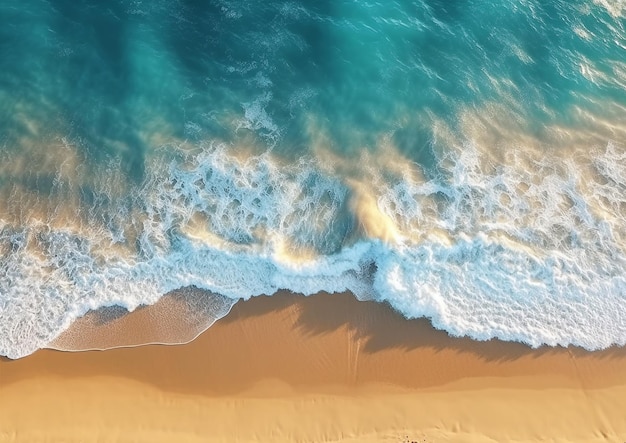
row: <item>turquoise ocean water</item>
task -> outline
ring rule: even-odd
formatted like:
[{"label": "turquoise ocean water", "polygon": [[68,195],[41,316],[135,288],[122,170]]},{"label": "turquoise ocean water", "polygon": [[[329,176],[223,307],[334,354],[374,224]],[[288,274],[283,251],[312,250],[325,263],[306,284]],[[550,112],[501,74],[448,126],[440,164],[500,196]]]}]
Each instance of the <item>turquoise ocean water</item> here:
[{"label": "turquoise ocean water", "polygon": [[179,287],[196,286],[222,295],[221,316],[238,299],[289,289],[302,294],[351,290],[357,298],[384,301],[409,318],[429,317],[437,328],[478,339],[500,338],[538,345],[578,345],[592,350],[626,342],[626,4],[621,0],[302,0],[298,1],[194,0],[5,0],[0,3],[0,354],[17,358],[45,346],[87,310],[118,304],[131,310]]}]

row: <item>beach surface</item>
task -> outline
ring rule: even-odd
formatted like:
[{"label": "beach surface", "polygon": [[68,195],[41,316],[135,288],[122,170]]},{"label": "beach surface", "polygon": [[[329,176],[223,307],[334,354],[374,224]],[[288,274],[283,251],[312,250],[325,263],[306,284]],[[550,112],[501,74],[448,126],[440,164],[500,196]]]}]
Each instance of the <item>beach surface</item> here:
[{"label": "beach surface", "polygon": [[[20,360],[0,360],[0,442],[438,442],[626,442],[626,348],[612,348],[594,353],[575,348],[530,348],[521,344],[496,341],[478,342],[437,331],[425,320],[407,320],[382,303],[357,301],[351,294],[320,294],[308,297],[284,293],[237,302],[230,313],[189,344],[176,346],[153,345],[104,351],[72,352],[42,350]],[[129,336],[128,343],[153,337],[159,304],[111,319],[84,333],[87,341],[99,335],[113,342]],[[174,314],[172,324],[160,327],[164,332],[177,327]],[[81,332],[77,323],[67,334]]]}]

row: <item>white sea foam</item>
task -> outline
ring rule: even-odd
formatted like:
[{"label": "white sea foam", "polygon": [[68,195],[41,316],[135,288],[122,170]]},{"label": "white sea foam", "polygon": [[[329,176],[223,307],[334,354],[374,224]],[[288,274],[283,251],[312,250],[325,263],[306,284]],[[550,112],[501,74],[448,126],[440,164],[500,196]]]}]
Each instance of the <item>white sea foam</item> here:
[{"label": "white sea foam", "polygon": [[608,13],[615,18],[622,18],[626,10],[626,1],[622,0],[593,0],[594,3],[605,8]]},{"label": "white sea foam", "polygon": [[280,129],[274,122],[265,109],[272,98],[272,94],[270,92],[266,92],[251,102],[245,103],[242,105],[244,110],[244,119],[238,122],[237,130],[243,128],[258,132],[268,138],[274,140],[280,135]]},{"label": "white sea foam", "polygon": [[370,185],[379,212],[403,234],[390,241],[355,234],[359,215],[351,212],[352,189],[343,178],[318,168],[312,158],[286,167],[268,154],[242,160],[218,145],[205,146],[202,154],[166,163],[156,161],[147,172],[149,177],[134,197],[140,208],[123,209],[101,226],[58,229],[37,221],[28,226],[14,226],[0,219],[0,353],[16,359],[48,344],[77,317],[100,306],[120,305],[132,310],[142,304],[152,304],[170,290],[193,285],[235,299],[273,293],[282,288],[301,293],[352,291],[360,298],[386,301],[407,317],[430,317],[437,328],[479,339],[499,338],[532,344],[575,345],[596,349],[626,342],[626,152],[615,144],[574,161],[558,153],[546,155],[540,162],[521,157],[494,167],[485,167],[484,154],[470,142],[440,161],[438,177],[427,181],[418,174],[389,174]]}]

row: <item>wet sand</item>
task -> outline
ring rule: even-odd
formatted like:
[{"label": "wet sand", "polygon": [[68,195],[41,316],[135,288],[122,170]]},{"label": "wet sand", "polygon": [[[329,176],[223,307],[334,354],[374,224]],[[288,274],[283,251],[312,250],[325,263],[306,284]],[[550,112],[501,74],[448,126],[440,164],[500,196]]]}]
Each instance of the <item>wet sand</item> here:
[{"label": "wet sand", "polygon": [[[454,338],[432,328],[427,320],[406,320],[383,304],[357,301],[349,294],[321,294],[309,297],[283,293],[270,297],[260,297],[237,303],[229,314],[188,345],[173,346],[156,345],[74,353],[44,350],[17,361],[0,360],[0,442],[418,442],[488,442],[499,441],[626,442],[626,349],[614,348],[599,352],[558,348],[531,349],[521,344],[496,341],[477,342],[464,338]],[[160,317],[151,306],[129,315],[110,318],[99,326],[106,337],[143,337]],[[67,332],[92,341],[83,325]]]}]

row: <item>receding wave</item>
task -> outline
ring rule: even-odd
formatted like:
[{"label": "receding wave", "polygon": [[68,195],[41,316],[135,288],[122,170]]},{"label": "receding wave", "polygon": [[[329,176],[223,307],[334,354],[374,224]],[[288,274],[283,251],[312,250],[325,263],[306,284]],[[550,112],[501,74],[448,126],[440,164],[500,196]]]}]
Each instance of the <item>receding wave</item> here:
[{"label": "receding wave", "polygon": [[72,325],[51,342],[47,344],[46,348],[65,351],[103,350],[124,347],[133,347],[151,344],[174,345],[189,343],[210,327],[217,320],[225,316],[235,304],[236,300],[192,287],[187,287],[165,294],[154,305],[138,307],[131,315],[125,308],[118,306],[103,307],[89,312],[72,323]]}]

